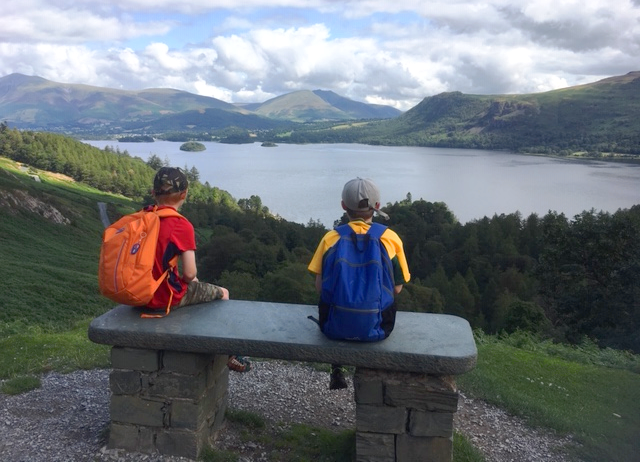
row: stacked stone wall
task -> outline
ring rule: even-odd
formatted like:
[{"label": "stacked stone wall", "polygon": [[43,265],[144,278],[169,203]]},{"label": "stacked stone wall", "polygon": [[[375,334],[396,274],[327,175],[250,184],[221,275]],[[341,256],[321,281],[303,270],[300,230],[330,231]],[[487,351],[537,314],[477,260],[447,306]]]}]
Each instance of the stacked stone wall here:
[{"label": "stacked stone wall", "polygon": [[356,456],[358,462],[414,462],[418,461],[439,462],[451,462],[453,450],[453,415],[457,410],[458,394],[453,377],[387,371],[358,368],[354,378],[356,409]]},{"label": "stacked stone wall", "polygon": [[[229,374],[226,355],[203,354],[118,347],[112,347],[112,370],[110,375],[111,403],[110,407],[111,421],[109,447],[144,453],[180,456],[196,459],[204,447],[213,446],[227,409]],[[453,415],[457,410],[458,396],[454,376],[442,376],[361,368],[357,368],[354,378],[356,409],[356,458],[358,462],[451,462],[453,449]]]},{"label": "stacked stone wall", "polygon": [[112,370],[110,375],[111,403],[110,407],[111,421],[109,447],[144,453],[155,453],[185,457],[196,459],[204,447],[212,444],[223,422],[228,400],[228,356],[114,347],[111,352]]}]

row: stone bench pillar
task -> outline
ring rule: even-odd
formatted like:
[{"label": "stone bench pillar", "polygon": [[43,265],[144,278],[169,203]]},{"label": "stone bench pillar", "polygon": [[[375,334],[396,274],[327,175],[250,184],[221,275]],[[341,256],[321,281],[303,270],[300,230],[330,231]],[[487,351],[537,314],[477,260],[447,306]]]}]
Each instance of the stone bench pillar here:
[{"label": "stone bench pillar", "polygon": [[357,368],[354,379],[356,407],[356,461],[361,462],[414,462],[418,461],[439,462],[451,462],[453,449],[453,415],[457,411],[458,395],[453,377]]},{"label": "stone bench pillar", "polygon": [[204,447],[212,445],[223,422],[228,400],[228,372],[226,355],[203,354],[131,348],[113,347],[111,352],[112,368],[110,375],[111,403],[110,407],[111,423],[108,447],[144,453],[155,453],[185,457],[196,459]]}]

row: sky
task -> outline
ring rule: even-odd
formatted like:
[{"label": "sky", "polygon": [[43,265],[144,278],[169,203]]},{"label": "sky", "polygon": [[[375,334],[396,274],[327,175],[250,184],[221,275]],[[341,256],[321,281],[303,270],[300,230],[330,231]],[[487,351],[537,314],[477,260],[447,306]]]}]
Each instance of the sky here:
[{"label": "sky", "polygon": [[591,82],[640,69],[640,0],[172,0],[4,0],[0,5],[0,78],[15,72],[59,82],[132,90],[172,88],[235,103],[261,102],[297,90],[329,90],[356,101],[393,106],[404,111],[418,104],[423,99],[443,92],[458,91],[469,94],[517,94],[542,92]]}]

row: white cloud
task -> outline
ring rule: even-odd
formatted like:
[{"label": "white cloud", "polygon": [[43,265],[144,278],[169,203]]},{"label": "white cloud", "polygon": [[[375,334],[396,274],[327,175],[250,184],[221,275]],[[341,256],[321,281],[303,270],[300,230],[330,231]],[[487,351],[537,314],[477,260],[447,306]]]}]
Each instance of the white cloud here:
[{"label": "white cloud", "polygon": [[[418,3],[413,0],[245,0],[239,8],[234,0],[182,0],[24,0],[19,4],[5,1],[0,4],[0,68],[4,74],[19,72],[58,81],[131,89],[169,86],[230,101],[261,101],[296,89],[327,89],[356,100],[373,102],[408,109],[427,96],[446,91],[461,91],[467,93],[524,93],[550,90],[640,69],[640,4],[630,0],[487,0],[479,3],[468,0],[438,0]],[[181,43],[182,32],[194,30],[196,35]]]}]

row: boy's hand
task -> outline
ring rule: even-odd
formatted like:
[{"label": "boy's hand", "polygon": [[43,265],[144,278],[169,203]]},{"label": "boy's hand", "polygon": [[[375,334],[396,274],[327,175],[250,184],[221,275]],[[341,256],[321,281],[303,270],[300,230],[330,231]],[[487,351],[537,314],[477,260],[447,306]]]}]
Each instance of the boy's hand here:
[{"label": "boy's hand", "polygon": [[229,300],[229,293],[228,289],[221,287],[220,288],[222,292],[222,295],[221,300]]}]

